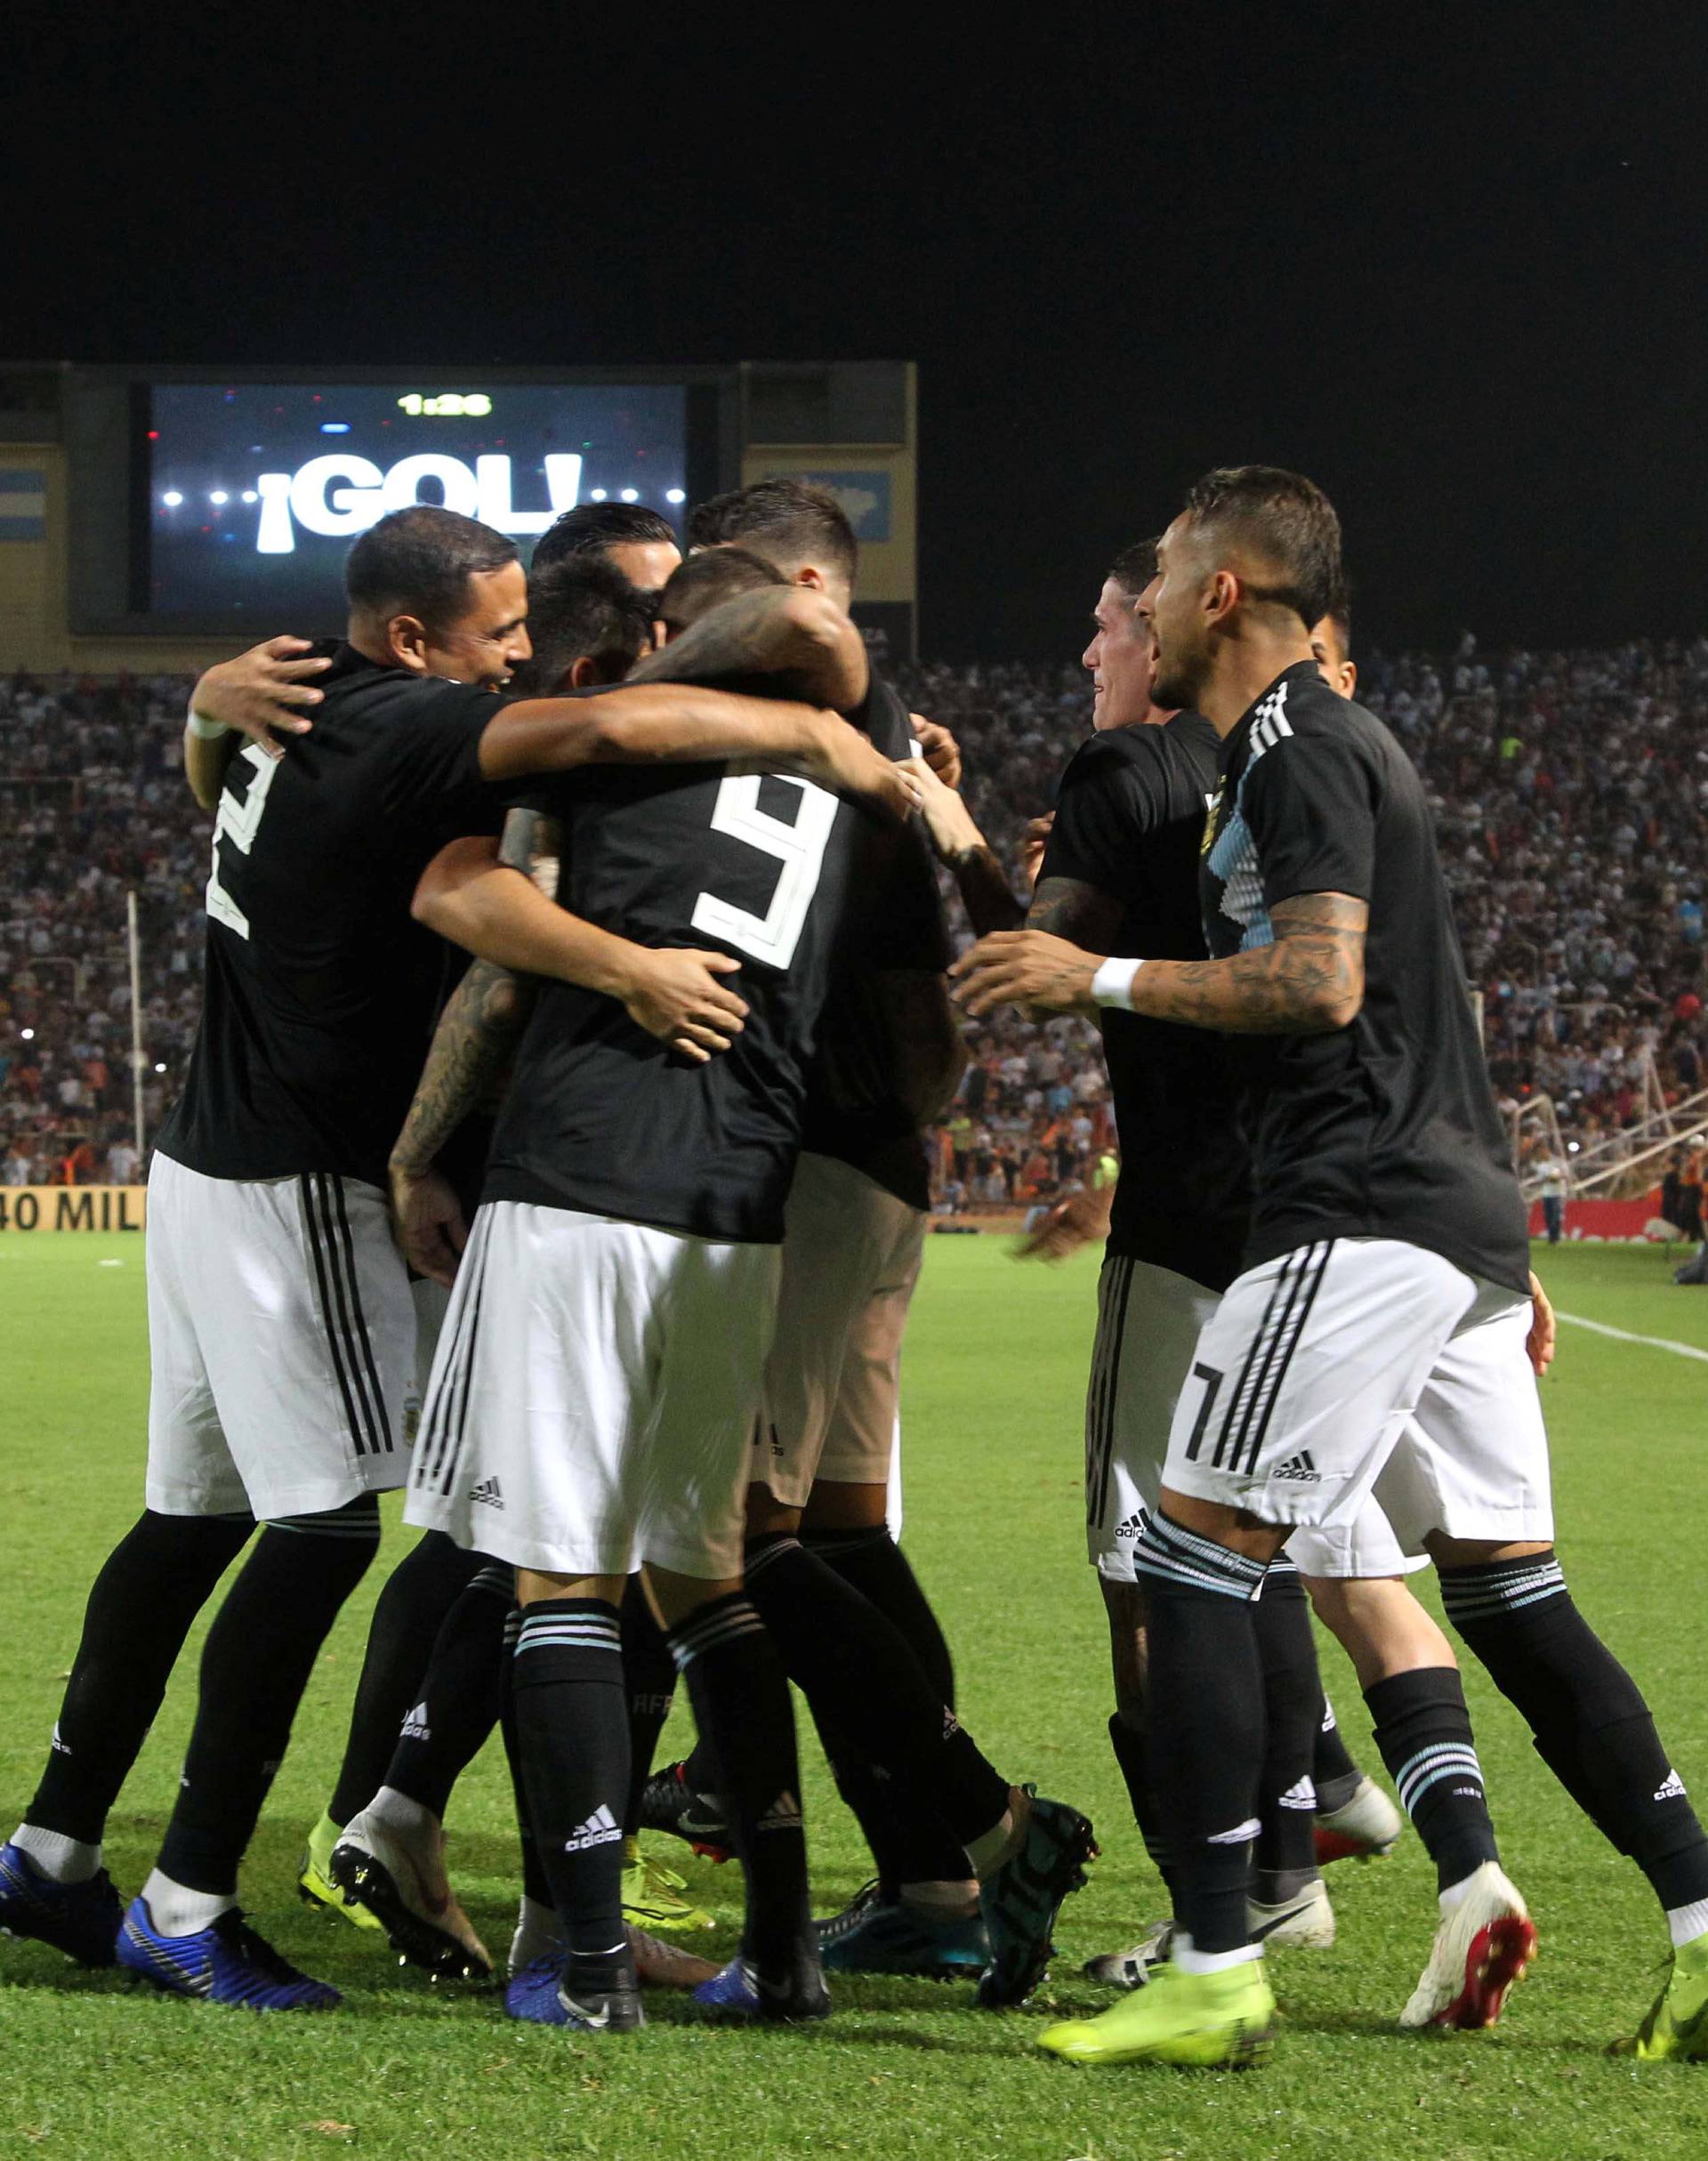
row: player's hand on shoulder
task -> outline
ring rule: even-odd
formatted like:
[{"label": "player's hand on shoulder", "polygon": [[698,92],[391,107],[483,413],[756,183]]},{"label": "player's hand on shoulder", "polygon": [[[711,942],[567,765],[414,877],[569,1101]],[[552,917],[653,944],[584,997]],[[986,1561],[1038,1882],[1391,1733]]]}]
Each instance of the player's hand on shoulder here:
[{"label": "player's hand on shoulder", "polygon": [[948,728],[919,714],[910,714],[910,722],[922,755],[933,772],[947,788],[958,790],[962,783],[963,765],[958,742]]},{"label": "player's hand on shoulder", "polygon": [[1090,1243],[1108,1238],[1109,1228],[1109,1193],[1080,1192],[1074,1194],[1055,1207],[1013,1247],[1014,1257],[1060,1262]]},{"label": "player's hand on shoulder", "polygon": [[461,1205],[449,1182],[435,1169],[415,1170],[393,1161],[390,1167],[390,1188],[395,1235],[407,1263],[419,1273],[448,1288],[453,1285],[467,1233]]},{"label": "player's hand on shoulder", "polygon": [[627,1011],[639,1026],[696,1063],[707,1063],[713,1055],[726,1051],[743,1030],[749,1006],[723,979],[738,972],[739,964],[728,955],[697,948],[653,948],[635,947],[622,998]]},{"label": "player's hand on shoulder", "polygon": [[913,780],[919,793],[919,807],[935,851],[945,862],[952,862],[983,844],[983,837],[959,793],[944,780],[925,757],[907,759],[899,769]]},{"label": "player's hand on shoulder", "polygon": [[1539,1379],[1545,1375],[1555,1356],[1557,1330],[1554,1309],[1538,1277],[1531,1270],[1529,1280],[1533,1304],[1533,1322],[1527,1342],[1527,1351],[1536,1375]]},{"label": "player's hand on shoulder", "polygon": [[954,963],[949,972],[955,984],[951,996],[970,1015],[979,1017],[1007,1003],[1042,1018],[1075,1011],[1093,1012],[1092,987],[1100,959],[1067,940],[1040,931],[1024,930],[989,933]]},{"label": "player's hand on shoulder", "polygon": [[833,712],[821,713],[818,726],[814,731],[809,762],[809,777],[830,791],[865,799],[905,819],[918,807],[920,788],[908,770],[883,756],[865,735]]},{"label": "player's hand on shoulder", "polygon": [[273,638],[205,671],[195,685],[190,702],[191,714],[240,733],[278,755],[281,748],[273,733],[306,734],[313,724],[301,709],[320,704],[325,694],[311,682],[332,665],[327,656],[311,656],[310,641],[292,635]]}]

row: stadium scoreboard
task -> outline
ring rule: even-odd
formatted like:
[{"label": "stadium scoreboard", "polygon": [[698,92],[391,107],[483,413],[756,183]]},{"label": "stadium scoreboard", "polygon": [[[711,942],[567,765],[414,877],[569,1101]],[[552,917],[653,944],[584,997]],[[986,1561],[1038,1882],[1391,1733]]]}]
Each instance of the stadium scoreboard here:
[{"label": "stadium scoreboard", "polygon": [[515,539],[524,557],[556,517],[581,502],[618,501],[655,508],[680,527],[695,500],[777,473],[796,473],[831,486],[848,511],[862,545],[858,615],[874,641],[897,657],[913,651],[915,633],[915,396],[911,364],[825,362],[673,368],[291,367],[0,367],[0,665],[179,668],[285,628],[318,637],[342,626],[342,566],[352,540],[386,513],[415,502],[439,504],[478,518]]}]

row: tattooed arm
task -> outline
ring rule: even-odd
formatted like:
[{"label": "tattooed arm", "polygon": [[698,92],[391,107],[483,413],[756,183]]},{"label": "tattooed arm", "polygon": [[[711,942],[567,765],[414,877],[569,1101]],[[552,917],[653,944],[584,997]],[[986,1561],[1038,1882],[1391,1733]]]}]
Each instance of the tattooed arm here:
[{"label": "tattooed arm", "polygon": [[[1312,893],[1281,901],[1272,909],[1273,944],[1203,962],[1147,961],[1132,980],[1132,1010],[1151,1017],[1236,1034],[1324,1034],[1349,1025],[1362,1006],[1367,902],[1340,893]],[[955,996],[971,1014],[980,1015],[1003,1004],[1025,1004],[1051,1012],[1096,1012],[1092,983],[1104,958],[1037,930],[987,937],[950,970],[960,983]]]},{"label": "tattooed arm", "polygon": [[[495,1093],[534,1006],[537,983],[478,958],[471,962],[442,1012],[420,1081],[390,1161],[390,1185],[399,1238],[407,1259],[418,1271],[448,1286],[466,1236],[460,1204],[448,1182],[435,1168],[436,1159],[467,1116]],[[507,817],[498,860],[529,875],[539,858],[554,855],[560,843],[557,821],[532,810],[516,810]]]},{"label": "tattooed arm", "polygon": [[1026,918],[1026,928],[1063,939],[1091,952],[1102,952],[1116,934],[1121,918],[1121,903],[1101,888],[1076,879],[1052,875],[1038,884]]},{"label": "tattooed arm", "polygon": [[869,664],[862,635],[848,616],[822,594],[803,586],[772,587],[740,595],[713,610],[679,637],[640,664],[626,680],[705,683],[756,675],[776,675],[810,703],[840,712],[849,711],[865,699],[870,678]]}]

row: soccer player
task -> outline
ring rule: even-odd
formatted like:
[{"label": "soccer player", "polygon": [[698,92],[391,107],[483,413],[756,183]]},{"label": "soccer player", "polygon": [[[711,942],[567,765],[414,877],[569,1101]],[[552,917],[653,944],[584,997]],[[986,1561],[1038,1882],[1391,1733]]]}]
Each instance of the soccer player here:
[{"label": "soccer player", "polygon": [[540,571],[555,562],[574,556],[606,561],[648,597],[656,596],[682,559],[675,530],[661,513],[639,504],[591,502],[578,504],[559,517],[536,544],[529,570]]},{"label": "soccer player", "polygon": [[[295,1972],[244,1923],[235,1899],[238,1871],[318,1647],[378,1543],[377,1492],[402,1482],[407,1456],[415,1326],[407,1280],[385,1219],[384,1161],[419,1068],[439,985],[438,949],[410,923],[407,900],[422,866],[448,834],[496,822],[491,784],[607,757],[751,753],[895,795],[896,780],[854,730],[804,707],[665,687],[583,701],[530,701],[501,710],[493,692],[528,651],[525,585],[512,544],[473,520],[423,505],[384,519],[351,548],[350,636],[331,657],[309,731],[279,757],[252,742],[227,764],[208,888],[205,1012],[183,1097],[161,1133],[153,1170],[148,1260],[152,1370],[147,1510],[98,1576],[47,1766],[23,1823],[0,1852],[0,1927],[52,1942],[88,1965],[122,1963],[173,1993],[264,2008],[320,2007],[336,1993]],[[158,1866],[125,1911],[101,1866],[101,1831],[195,1616],[258,1521],[266,1527],[207,1637],[196,1725]],[[205,678],[192,743],[219,736],[221,681],[246,680],[239,665]]]},{"label": "soccer player", "polygon": [[[1139,1568],[1147,1580],[1156,1777],[1173,1836],[1184,1938],[1153,1987],[1092,2020],[1051,2029],[1045,2044],[1089,2061],[1244,2062],[1265,2047],[1274,2005],[1248,1921],[1245,1868],[1263,1747],[1261,1681],[1252,1605],[1291,1526],[1339,1531],[1374,1492],[1404,1544],[1435,1561],[1449,1618],[1531,1727],[1538,1752],[1605,1835],[1640,1866],[1665,1911],[1675,1952],[1672,1977],[1629,2046],[1642,2058],[1708,2054],[1708,1843],[1640,1692],[1575,1609],[1554,1552],[1546,1440],[1525,1344],[1533,1322],[1524,1212],[1484,1068],[1422,789],[1406,756],[1374,717],[1321,682],[1309,635],[1341,585],[1339,520],[1320,489],[1297,474],[1251,466],[1206,475],[1163,538],[1154,602],[1161,698],[1197,705],[1223,738],[1222,774],[1203,865],[1209,961],[1090,956],[1053,940],[1023,956],[990,946],[960,964],[975,1009],[1054,981],[1056,996],[1241,1036],[1256,1199],[1245,1268],[1202,1334],[1172,1428],[1160,1507],[1141,1538]],[[1500,1866],[1461,1683],[1453,1665],[1419,1660],[1365,1681],[1380,1748],[1437,1867],[1442,1914],[1432,1955],[1402,2024],[1487,2025],[1534,1950],[1535,1928]]]}]

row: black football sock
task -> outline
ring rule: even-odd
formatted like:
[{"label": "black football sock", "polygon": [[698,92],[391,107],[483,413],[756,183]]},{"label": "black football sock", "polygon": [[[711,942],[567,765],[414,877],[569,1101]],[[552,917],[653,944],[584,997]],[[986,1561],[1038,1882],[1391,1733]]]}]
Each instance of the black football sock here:
[{"label": "black football sock", "polygon": [[533,1903],[545,1908],[553,1908],[553,1895],[531,1826],[514,1705],[514,1652],[523,1617],[520,1609],[513,1609],[506,1618],[504,1633],[505,1659],[501,1678],[500,1700],[500,1727],[512,1791],[520,1841],[524,1896]]},{"label": "black football sock", "polygon": [[622,1646],[631,1737],[631,1781],[624,1820],[624,1837],[636,1836],[640,1828],[642,1793],[650,1773],[657,1743],[673,1701],[676,1674],[667,1640],[653,1614],[638,1575],[627,1583],[620,1611]]},{"label": "black football sock", "polygon": [[1271,1564],[1252,1612],[1264,1685],[1266,1746],[1258,1809],[1261,1826],[1254,1853],[1254,1897],[1269,1905],[1296,1899],[1320,1874],[1315,1853],[1316,1795],[1311,1771],[1322,1695],[1309,1606],[1298,1568],[1282,1557]]},{"label": "black football sock", "polygon": [[702,1732],[697,1736],[694,1746],[682,1764],[683,1779],[689,1791],[698,1794],[721,1794],[720,1773],[715,1754],[705,1735]]},{"label": "black football sock", "polygon": [[487,1560],[453,1604],[441,1626],[411,1710],[405,1720],[383,1783],[425,1808],[442,1821],[456,1780],[484,1746],[498,1719],[506,1645],[505,1626],[514,1594],[514,1573],[510,1564]]},{"label": "black football sock", "polygon": [[1159,1513],[1146,1521],[1134,1558],[1147,1593],[1150,1760],[1162,1813],[1176,1858],[1176,1916],[1188,1934],[1194,1957],[1241,1955],[1250,1944],[1248,1904],[1252,1844],[1259,1827],[1256,1805],[1265,1755],[1264,1687],[1252,1602],[1263,1584],[1264,1566],[1197,1536]]},{"label": "black football sock", "polygon": [[962,1845],[970,1848],[1002,1826],[1009,1810],[1010,1785],[989,1764],[930,1683],[904,1637],[872,1602],[792,1536],[774,1535],[750,1541],[746,1552],[747,1594],[770,1630],[788,1675],[835,1727],[847,1733],[889,1773],[898,1797],[907,1810],[940,1817]]},{"label": "black football sock", "polygon": [[1444,1608],[1458,1632],[1532,1730],[1535,1749],[1616,1850],[1634,1859],[1669,1912],[1708,1899],[1708,1841],[1638,1687],[1576,1609],[1552,1550],[1521,1560],[1439,1572]]},{"label": "black football sock", "polygon": [[1131,1704],[1111,1715],[1108,1724],[1111,1746],[1123,1777],[1145,1849],[1172,1899],[1175,1895],[1172,1848],[1165,1831],[1150,1767],[1148,1717],[1140,1706]]},{"label": "black football sock", "polygon": [[621,1819],[629,1782],[629,1733],[617,1608],[605,1601],[566,1598],[533,1602],[523,1610],[512,1672],[514,1713],[528,1802],[528,1816],[569,1953],[567,1980],[571,1993],[601,1991],[633,1982],[622,1910],[623,1835]]},{"label": "black football sock", "polygon": [[376,1496],[365,1493],[337,1510],[269,1522],[234,1582],[206,1637],[202,1660],[198,1704],[176,1803],[160,1851],[158,1869],[174,1883],[196,1892],[229,1896],[236,1891],[238,1867],[288,1743],[292,1723],[321,1646],[379,1547],[381,1530]]},{"label": "black football sock", "polygon": [[1404,1807],[1437,1867],[1438,1890],[1445,1891],[1469,1876],[1478,1867],[1499,1857],[1461,1677],[1454,1667],[1423,1667],[1384,1678],[1364,1691],[1374,1725],[1373,1736]]},{"label": "black football sock", "polygon": [[1350,1802],[1363,1776],[1346,1747],[1332,1704],[1324,1693],[1321,1698],[1312,1762],[1312,1778],[1317,1793],[1318,1816],[1331,1814]]},{"label": "black football sock", "polygon": [[886,1528],[880,1526],[858,1530],[801,1532],[801,1543],[808,1552],[825,1562],[883,1613],[906,1640],[939,1700],[952,1709],[955,1702],[953,1660],[939,1622],[908,1560]]},{"label": "black football sock", "polygon": [[745,1880],[748,1904],[742,1947],[773,1985],[784,1985],[805,1969],[816,1972],[818,1962],[810,1915],[794,1723],[786,1676],[767,1628],[746,1597],[737,1592],[711,1600],[668,1632],[673,1657],[690,1694],[697,1721],[711,1744]]},{"label": "black football sock", "polygon": [[429,1530],[392,1569],[375,1604],[352,1708],[343,1759],[326,1812],[341,1828],[372,1800],[383,1784],[401,1728],[415,1702],[438,1633],[452,1606],[482,1564],[484,1556],[462,1550],[445,1533]]},{"label": "black football sock", "polygon": [[[940,1815],[902,1804],[887,1776],[846,1730],[819,1716],[815,1706],[815,1719],[840,1794],[860,1825],[877,1867],[882,1896],[893,1901],[903,1884],[963,1882],[968,1869],[963,1850]],[[906,1641],[937,1697],[951,1710],[955,1703],[953,1661],[940,1624],[907,1559],[883,1525],[856,1529],[801,1532],[801,1542],[888,1617]]]},{"label": "black football sock", "polygon": [[90,1845],[100,1844],[108,1814],[148,1734],[189,1629],[225,1570],[254,1530],[251,1517],[170,1517],[146,1512],[109,1557],[93,1583],[86,1603],[81,1639],[59,1713],[47,1765],[24,1819],[27,1824]]}]

